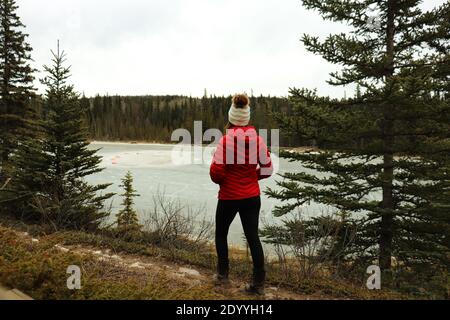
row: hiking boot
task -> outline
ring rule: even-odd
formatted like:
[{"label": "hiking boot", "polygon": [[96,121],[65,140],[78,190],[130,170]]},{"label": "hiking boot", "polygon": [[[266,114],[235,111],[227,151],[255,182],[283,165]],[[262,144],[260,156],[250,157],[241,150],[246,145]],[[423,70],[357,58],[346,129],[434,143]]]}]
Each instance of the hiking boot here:
[{"label": "hiking boot", "polygon": [[214,285],[217,286],[226,286],[230,285],[230,281],[228,277],[228,275],[216,274],[214,277]]},{"label": "hiking boot", "polygon": [[253,283],[245,286],[245,292],[249,293],[250,294],[263,296],[265,295],[264,286],[263,284],[257,284]]},{"label": "hiking boot", "polygon": [[245,290],[247,293],[259,295],[264,295],[265,275],[265,270],[254,270],[253,273],[253,279],[252,283],[246,286]]},{"label": "hiking boot", "polygon": [[230,285],[229,274],[229,268],[228,263],[226,264],[222,263],[218,263],[217,267],[217,271],[215,276],[214,277],[214,282],[216,286]]}]

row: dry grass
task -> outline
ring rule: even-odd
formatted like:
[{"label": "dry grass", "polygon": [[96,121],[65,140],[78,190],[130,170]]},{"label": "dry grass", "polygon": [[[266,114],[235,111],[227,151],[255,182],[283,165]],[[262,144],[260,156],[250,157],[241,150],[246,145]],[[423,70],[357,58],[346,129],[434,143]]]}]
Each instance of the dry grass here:
[{"label": "dry grass", "polygon": [[[182,281],[176,281],[163,272],[140,274],[110,264],[106,261],[99,262],[89,255],[82,256],[71,253],[63,254],[54,248],[55,244],[88,248],[95,250],[107,250],[113,253],[153,260],[161,259],[167,264],[192,266],[203,274],[212,275],[217,264],[213,246],[205,244],[202,248],[188,244],[184,247],[179,245],[175,248],[162,247],[154,244],[111,237],[107,234],[99,234],[71,231],[53,233],[45,236],[45,228],[38,226],[32,226],[8,220],[1,220],[0,225],[7,224],[10,228],[0,227],[0,283],[20,289],[37,299],[250,299],[236,292],[215,290],[212,286],[211,281],[203,280],[193,287]],[[267,264],[267,285],[284,291],[287,298],[298,299],[306,297],[312,299],[405,299],[410,297],[389,290],[369,291],[364,287],[364,283],[356,284],[343,279],[338,279],[325,276],[305,278],[301,277],[294,264],[287,269],[274,261]],[[243,250],[233,248],[230,253],[231,278],[242,283],[251,278],[251,261]],[[82,266],[85,282],[82,290],[74,292],[66,289],[66,267],[75,264]],[[42,240],[38,244],[18,238],[15,230],[21,230],[36,235],[40,235]]]}]

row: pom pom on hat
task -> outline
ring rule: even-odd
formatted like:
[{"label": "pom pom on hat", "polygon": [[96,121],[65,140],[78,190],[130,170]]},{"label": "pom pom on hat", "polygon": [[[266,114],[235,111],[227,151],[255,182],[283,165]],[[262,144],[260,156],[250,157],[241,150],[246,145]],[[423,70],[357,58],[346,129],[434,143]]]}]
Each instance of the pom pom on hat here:
[{"label": "pom pom on hat", "polygon": [[236,126],[247,126],[250,121],[251,111],[249,106],[250,102],[248,96],[245,94],[238,94],[233,97],[232,101],[232,105],[229,111],[228,119],[230,123]]}]

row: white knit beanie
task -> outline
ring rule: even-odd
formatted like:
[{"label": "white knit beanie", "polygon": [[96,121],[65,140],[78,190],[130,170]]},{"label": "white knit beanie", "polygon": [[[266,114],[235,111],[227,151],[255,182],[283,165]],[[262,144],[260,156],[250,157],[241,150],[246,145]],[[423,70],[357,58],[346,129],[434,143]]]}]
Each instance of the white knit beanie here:
[{"label": "white knit beanie", "polygon": [[246,106],[242,108],[238,108],[235,104],[232,104],[231,108],[230,108],[228,116],[229,120],[230,123],[236,126],[246,126],[249,124],[251,115],[251,110],[249,105]]}]

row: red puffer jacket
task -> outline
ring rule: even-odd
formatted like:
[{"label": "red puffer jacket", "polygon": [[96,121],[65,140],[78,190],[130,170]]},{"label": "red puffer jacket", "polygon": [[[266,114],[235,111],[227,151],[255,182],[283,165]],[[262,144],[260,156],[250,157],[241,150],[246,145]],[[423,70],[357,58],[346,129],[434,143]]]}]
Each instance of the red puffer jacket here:
[{"label": "red puffer jacket", "polygon": [[245,127],[231,127],[221,139],[214,154],[210,170],[210,175],[213,182],[220,185],[219,200],[239,200],[260,196],[259,180],[270,177],[273,172],[273,165],[266,145],[264,141],[257,133],[253,126],[247,126]]}]

